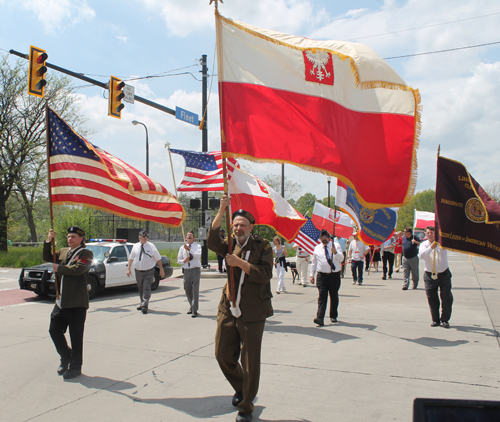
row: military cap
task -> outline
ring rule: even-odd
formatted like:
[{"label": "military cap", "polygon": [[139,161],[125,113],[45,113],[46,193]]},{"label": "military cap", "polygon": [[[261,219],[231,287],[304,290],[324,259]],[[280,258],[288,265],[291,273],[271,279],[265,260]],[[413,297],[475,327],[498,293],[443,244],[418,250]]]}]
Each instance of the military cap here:
[{"label": "military cap", "polygon": [[250,212],[246,211],[242,209],[240,209],[232,213],[232,220],[236,219],[234,218],[240,216],[247,218],[251,224],[255,224],[255,219]]},{"label": "military cap", "polygon": [[327,236],[327,237],[331,237],[329,232],[327,232],[329,231],[324,229],[322,230],[321,231],[320,237]]},{"label": "military cap", "polygon": [[84,230],[77,226],[72,226],[67,229],[68,234],[69,233],[74,233],[82,237],[85,235]]},{"label": "military cap", "polygon": [[142,230],[139,232],[139,236],[143,237],[144,238],[148,238],[148,232],[146,230]]}]

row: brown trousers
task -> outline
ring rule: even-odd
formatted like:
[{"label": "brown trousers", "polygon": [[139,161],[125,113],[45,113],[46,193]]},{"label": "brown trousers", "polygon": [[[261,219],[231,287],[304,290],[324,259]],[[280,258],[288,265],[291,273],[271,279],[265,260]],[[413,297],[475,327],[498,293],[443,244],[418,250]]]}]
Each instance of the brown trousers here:
[{"label": "brown trousers", "polygon": [[[239,411],[245,413],[252,413],[254,409],[253,401],[257,395],[260,377],[261,347],[265,321],[245,322],[240,319],[229,316],[219,311],[217,318],[217,327],[215,339],[215,356],[223,373],[235,391],[236,392],[242,391],[243,399],[238,406]],[[238,361],[241,355],[241,365]]]}]

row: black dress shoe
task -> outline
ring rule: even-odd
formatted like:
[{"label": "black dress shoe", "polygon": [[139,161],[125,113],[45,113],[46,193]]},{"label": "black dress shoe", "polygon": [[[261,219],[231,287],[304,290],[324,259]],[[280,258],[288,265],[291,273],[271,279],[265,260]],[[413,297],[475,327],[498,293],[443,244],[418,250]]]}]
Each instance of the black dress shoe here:
[{"label": "black dress shoe", "polygon": [[450,325],[448,321],[442,321],[442,326],[445,328],[450,328]]},{"label": "black dress shoe", "polygon": [[57,370],[58,375],[64,375],[68,369],[69,365],[69,360],[63,360],[61,359],[60,365]]},{"label": "black dress shoe", "polygon": [[187,313],[188,315],[191,314],[192,314],[192,310],[190,309]]},{"label": "black dress shoe", "polygon": [[199,316],[200,315],[196,312],[195,312],[190,316],[193,318],[195,318]]},{"label": "black dress shoe", "polygon": [[312,321],[319,326],[324,326],[324,324],[323,320],[319,319],[320,318],[316,318]]},{"label": "black dress shoe", "polygon": [[139,305],[137,308],[137,310],[141,311],[143,309],[142,305]]},{"label": "black dress shoe", "polygon": [[382,280],[386,280],[386,276],[384,274],[382,277]]},{"label": "black dress shoe", "polygon": [[234,393],[232,400],[232,405],[236,408],[243,399],[243,396],[242,391],[241,391]]},{"label": "black dress shoe", "polygon": [[440,325],[440,322],[433,321],[431,325],[431,327],[436,327]]},{"label": "black dress shoe", "polygon": [[82,368],[74,369],[70,368],[64,373],[63,378],[66,379],[71,379],[76,377],[82,374],[81,369]]},{"label": "black dress shoe", "polygon": [[142,313],[145,314],[149,313],[148,312],[148,308],[144,307],[142,309]]},{"label": "black dress shoe", "polygon": [[238,412],[238,414],[236,418],[236,422],[250,422],[252,419],[252,413],[248,413]]},{"label": "black dress shoe", "polygon": [[337,318],[331,318],[331,322],[333,323],[337,323],[337,321],[338,323]]}]

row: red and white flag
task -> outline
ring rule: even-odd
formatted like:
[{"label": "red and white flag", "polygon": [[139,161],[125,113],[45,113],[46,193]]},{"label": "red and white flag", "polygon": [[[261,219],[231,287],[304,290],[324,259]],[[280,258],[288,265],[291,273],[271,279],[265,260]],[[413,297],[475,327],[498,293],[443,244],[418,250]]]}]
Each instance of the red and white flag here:
[{"label": "red and white flag", "polygon": [[[290,163],[300,167],[340,178],[356,191],[362,204],[374,208],[405,205],[413,196],[416,179],[418,138],[420,127],[420,96],[417,90],[407,86],[405,82],[384,60],[368,47],[358,43],[335,41],[318,41],[259,28],[223,17],[216,12],[219,87],[222,143],[223,157],[238,157],[258,161]],[[377,183],[365,175],[377,175]]]},{"label": "red and white flag", "polygon": [[243,209],[251,213],[256,220],[255,224],[269,226],[273,228],[290,243],[295,238],[301,227],[307,220],[298,212],[280,195],[269,186],[256,177],[234,167],[232,177],[228,182],[228,190],[231,197],[231,208],[233,212],[239,209]]},{"label": "red and white flag", "polygon": [[49,168],[51,199],[53,204],[73,204],[101,210],[113,214],[141,221],[154,221],[169,227],[178,227],[185,220],[185,210],[173,195],[163,186],[129,165],[79,136],[74,130],[51,109],[47,108],[49,126],[48,130]]},{"label": "red and white flag", "polygon": [[435,213],[422,211],[417,211],[415,208],[414,215],[414,229],[417,228],[424,229],[428,226],[430,226],[434,227],[435,225]]},{"label": "red and white flag", "polygon": [[333,234],[334,224],[335,220],[335,231],[334,236],[348,238],[352,235],[353,229],[353,221],[349,215],[340,211],[336,211],[317,202],[315,202],[311,219],[315,227],[320,230],[324,229]]}]

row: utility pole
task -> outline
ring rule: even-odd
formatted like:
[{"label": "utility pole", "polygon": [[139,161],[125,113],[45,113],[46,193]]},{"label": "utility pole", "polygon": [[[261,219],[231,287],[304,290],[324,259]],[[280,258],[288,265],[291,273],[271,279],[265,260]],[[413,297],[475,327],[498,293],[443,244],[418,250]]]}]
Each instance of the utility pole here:
[{"label": "utility pole", "polygon": [[[208,117],[207,104],[208,100],[207,96],[208,86],[208,80],[207,55],[202,55],[202,117],[203,121],[202,136],[202,152],[208,152],[208,134],[207,123]],[[202,216],[203,226],[205,226],[206,218],[206,212],[208,209],[208,191],[202,191]],[[203,268],[208,268],[208,255],[207,240],[203,240],[201,262]]]}]

